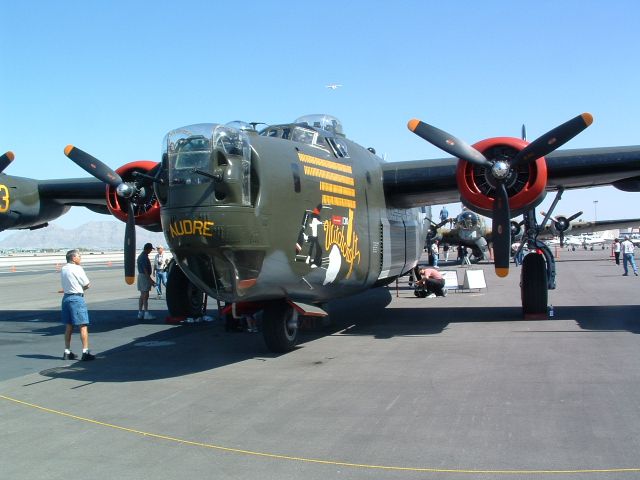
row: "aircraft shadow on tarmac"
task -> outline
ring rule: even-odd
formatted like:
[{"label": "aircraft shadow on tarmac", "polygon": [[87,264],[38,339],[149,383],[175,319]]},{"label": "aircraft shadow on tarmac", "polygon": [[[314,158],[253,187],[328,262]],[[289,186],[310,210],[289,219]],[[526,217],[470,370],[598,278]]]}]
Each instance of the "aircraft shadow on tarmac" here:
[{"label": "aircraft shadow on tarmac", "polygon": [[[220,321],[211,323],[176,326],[138,338],[110,350],[97,352],[98,359],[93,362],[70,362],[63,366],[41,371],[42,375],[53,378],[67,378],[82,382],[108,382],[141,381],[176,377],[205,371],[248,360],[267,361],[278,356],[267,351],[261,335],[226,332]],[[377,289],[351,299],[336,301],[330,305],[331,325],[301,332],[300,349],[305,343],[340,332],[341,335],[364,335],[381,340],[402,336],[423,336],[441,334],[451,323],[517,321],[525,323],[521,318],[521,307],[448,307],[445,299],[416,299],[416,307],[383,308],[392,301],[389,289]],[[574,320],[582,331],[610,331],[621,330],[640,334],[640,320],[636,320],[638,307],[634,305],[612,306],[556,306],[554,318],[549,320],[549,333],[559,332],[551,323],[563,320]],[[92,327],[93,334],[132,325],[131,311],[96,311],[99,316]],[[32,333],[43,335],[62,335],[62,325],[34,328]],[[43,312],[32,312],[31,319],[35,316],[44,317]],[[98,321],[101,317],[125,320]],[[535,331],[548,331],[538,323]],[[51,311],[52,318],[57,318],[59,312]],[[427,309],[423,302],[433,302]]]},{"label": "aircraft shadow on tarmac", "polygon": [[[412,336],[435,335],[443,332],[452,323],[498,322],[515,321],[526,325],[527,320],[522,319],[521,307],[457,307],[453,309],[443,304],[441,307],[425,308],[398,308],[385,310],[370,318],[353,322],[343,333],[350,335],[366,335],[381,339],[403,336]],[[555,317],[542,321],[551,323],[563,320],[574,320],[581,329],[573,331],[626,331],[636,334],[640,333],[640,322],[637,318],[638,306],[622,305],[620,306],[569,306],[555,307]],[[549,328],[551,332],[560,330]],[[441,300],[432,299],[436,302]]]},{"label": "aircraft shadow on tarmac", "polygon": [[[30,333],[41,336],[58,336],[64,333],[65,327],[60,322],[60,309],[53,310],[24,310],[16,311],[0,310],[0,318],[11,323],[21,323],[33,325],[32,331],[9,332],[5,331],[5,333]],[[91,321],[90,332],[93,333],[108,332],[128,327],[138,322],[135,311],[125,310],[94,310],[90,308],[90,317]],[[48,325],[39,327],[38,324],[46,323]]]}]

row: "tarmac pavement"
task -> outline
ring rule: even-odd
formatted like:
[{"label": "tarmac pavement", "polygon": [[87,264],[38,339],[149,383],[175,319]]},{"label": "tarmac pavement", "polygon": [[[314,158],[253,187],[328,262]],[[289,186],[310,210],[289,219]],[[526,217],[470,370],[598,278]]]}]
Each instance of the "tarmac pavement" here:
[{"label": "tarmac pavement", "polygon": [[[53,272],[0,274],[0,462],[4,479],[90,477],[95,479],[194,478],[266,479],[581,478],[626,479],[640,477],[640,367],[639,277],[623,277],[607,251],[562,251],[558,260],[558,289],[549,293],[555,316],[551,319],[522,321],[517,267],[505,278],[496,278],[489,263],[470,268],[483,270],[488,288],[451,293],[445,298],[417,299],[405,281],[331,304],[332,326],[302,332],[301,347],[285,355],[269,354],[259,334],[227,333],[219,322],[175,326],[163,324],[166,307],[161,299],[149,302],[158,320],[138,322],[136,288],[124,284],[120,268],[97,268],[88,272],[93,285],[86,295],[92,321],[90,336],[95,362],[62,361],[63,328],[59,323],[59,273]],[[442,270],[456,270],[461,282],[465,269],[443,265]],[[79,351],[79,338],[74,335],[74,350]]]}]

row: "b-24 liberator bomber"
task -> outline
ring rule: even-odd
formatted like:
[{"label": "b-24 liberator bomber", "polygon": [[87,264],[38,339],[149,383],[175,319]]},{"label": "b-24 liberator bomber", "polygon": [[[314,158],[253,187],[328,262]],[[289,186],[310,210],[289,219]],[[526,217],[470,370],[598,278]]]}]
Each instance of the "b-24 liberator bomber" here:
[{"label": "b-24 liberator bomber", "polygon": [[[511,242],[510,219],[523,214],[525,240],[531,248],[520,270],[523,314],[543,314],[547,307],[548,290],[555,288],[555,263],[550,249],[536,237],[541,230],[533,211],[550,191],[607,185],[631,192],[640,191],[640,146],[554,151],[592,123],[592,116],[584,113],[555,128],[532,142],[510,137],[487,138],[472,146],[443,131],[417,120],[409,121],[409,130],[453,156],[449,158],[386,163],[372,150],[347,139],[339,120],[328,115],[304,116],[289,124],[272,125],[258,131],[253,123],[196,124],[172,130],[164,138],[161,162],[133,161],[114,171],[104,163],[70,144],[64,154],[98,179],[34,181],[27,194],[22,194],[23,180],[7,175],[0,176],[0,220],[2,228],[30,228],[39,222],[21,223],[23,205],[40,201],[64,206],[78,205],[109,212],[127,224],[125,236],[125,277],[130,284],[135,279],[135,225],[154,231],[163,231],[174,258],[168,277],[167,306],[173,316],[192,316],[201,312],[206,295],[247,311],[262,311],[262,328],[267,347],[276,353],[291,350],[296,344],[300,315],[324,315],[323,305],[332,299],[351,295],[390,283],[417,265],[429,227],[430,205],[460,201],[471,210],[492,218],[495,271],[500,277],[508,274]],[[104,182],[98,206],[96,181]],[[43,215],[41,224],[51,218]]]}]

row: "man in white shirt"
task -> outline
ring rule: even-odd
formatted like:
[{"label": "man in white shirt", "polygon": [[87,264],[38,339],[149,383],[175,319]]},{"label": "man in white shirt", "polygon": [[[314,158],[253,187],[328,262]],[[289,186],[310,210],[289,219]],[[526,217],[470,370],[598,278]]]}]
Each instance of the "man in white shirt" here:
[{"label": "man in white shirt", "polygon": [[167,269],[170,259],[168,255],[164,253],[164,248],[160,245],[156,247],[158,253],[155,255],[153,265],[153,273],[156,279],[156,283],[157,297],[161,299],[162,293],[162,285],[164,284],[166,288],[167,278]]},{"label": "man in white shirt", "polygon": [[440,267],[439,266],[439,248],[438,241],[434,240],[430,248],[431,248],[431,252],[433,260],[433,266],[436,268]]},{"label": "man in white shirt", "polygon": [[624,237],[621,247],[621,251],[623,256],[623,264],[624,272],[623,276],[628,276],[628,263],[630,263],[634,271],[634,275],[638,276],[637,268],[634,257],[634,245],[628,237]]},{"label": "man in white shirt", "polygon": [[88,312],[84,296],[84,291],[89,288],[90,284],[89,280],[84,270],[80,265],[81,261],[81,256],[79,251],[74,249],[67,252],[66,257],[67,263],[61,270],[61,281],[64,294],[61,305],[61,311],[62,321],[66,326],[64,338],[65,344],[65,348],[63,356],[63,360],[73,360],[78,357],[70,350],[73,327],[78,325],[83,348],[81,360],[86,361],[94,360],[95,356],[90,353],[89,348],[88,330],[89,320]]}]

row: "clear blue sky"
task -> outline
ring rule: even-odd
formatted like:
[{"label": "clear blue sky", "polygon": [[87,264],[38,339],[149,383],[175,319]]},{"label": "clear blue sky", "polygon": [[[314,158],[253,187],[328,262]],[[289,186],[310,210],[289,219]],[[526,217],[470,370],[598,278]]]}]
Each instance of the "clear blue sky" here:
[{"label": "clear blue sky", "polygon": [[[192,123],[240,120],[281,123],[309,113],[330,113],[341,119],[348,137],[385,155],[389,161],[447,156],[409,132],[405,123],[416,116],[473,143],[488,136],[518,136],[525,122],[530,140],[585,110],[594,114],[595,124],[565,147],[570,148],[640,144],[639,46],[640,1],[495,1],[471,2],[399,1],[244,2],[94,1],[0,1],[3,34],[0,43],[0,151],[13,150],[17,158],[5,173],[42,179],[87,176],[63,155],[63,147],[71,142],[115,167],[136,159],[158,160],[162,136],[171,129]],[[569,213],[584,209],[584,220],[593,219],[596,199],[598,219],[640,217],[639,194],[619,193],[610,187],[566,193],[558,212]],[[107,218],[76,207],[56,223],[66,227]],[[335,81],[344,87],[331,91],[324,86]],[[460,209],[449,205],[450,214]]]}]

